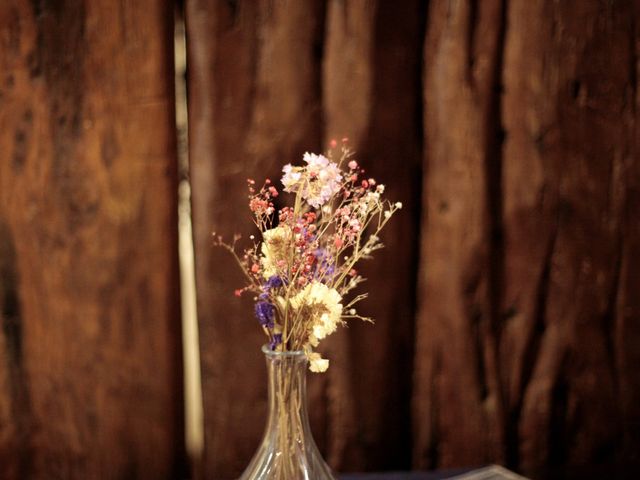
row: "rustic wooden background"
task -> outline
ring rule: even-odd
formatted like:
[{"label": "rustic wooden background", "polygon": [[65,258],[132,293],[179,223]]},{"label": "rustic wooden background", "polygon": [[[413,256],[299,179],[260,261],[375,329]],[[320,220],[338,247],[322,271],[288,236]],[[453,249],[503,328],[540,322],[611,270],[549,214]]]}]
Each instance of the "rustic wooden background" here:
[{"label": "rustic wooden background", "polygon": [[[266,392],[260,335],[249,304],[231,295],[243,280],[226,254],[211,248],[210,231],[250,233],[244,186],[247,176],[278,178],[281,164],[299,161],[304,150],[320,151],[331,138],[348,136],[362,163],[405,207],[384,235],[387,247],[367,266],[368,312],[378,320],[375,326],[353,324],[326,343],[333,367],[310,380],[311,427],[330,465],[341,471],[452,467],[499,462],[524,471],[599,463],[625,465],[640,462],[640,6],[636,0],[304,0],[186,0],[190,152],[206,441],[202,470],[206,478],[232,478],[242,470],[257,446],[265,420]],[[0,478],[181,478],[184,462],[177,242],[176,158],[172,44],[173,0],[10,0],[0,3],[0,403]]]},{"label": "rustic wooden background", "polygon": [[0,479],[90,479],[177,478],[183,455],[179,307],[177,262],[176,177],[173,84],[173,5],[157,0],[122,2],[87,0],[49,1],[3,0],[0,4],[0,388]]}]

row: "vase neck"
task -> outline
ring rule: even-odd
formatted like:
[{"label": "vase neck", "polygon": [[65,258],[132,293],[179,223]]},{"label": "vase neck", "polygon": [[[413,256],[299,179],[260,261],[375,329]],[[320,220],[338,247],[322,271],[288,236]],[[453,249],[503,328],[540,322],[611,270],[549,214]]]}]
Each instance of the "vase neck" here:
[{"label": "vase neck", "polygon": [[308,434],[309,428],[307,407],[306,374],[308,363],[304,354],[300,352],[287,352],[281,353],[265,352],[268,375],[268,393],[269,409],[268,430],[288,430],[287,434],[296,436]]},{"label": "vase neck", "polygon": [[334,476],[319,452],[312,436],[307,413],[306,374],[308,363],[303,352],[272,352],[266,346],[262,348],[265,354],[268,373],[269,403],[269,414],[266,429],[260,446],[240,480],[334,480]]}]

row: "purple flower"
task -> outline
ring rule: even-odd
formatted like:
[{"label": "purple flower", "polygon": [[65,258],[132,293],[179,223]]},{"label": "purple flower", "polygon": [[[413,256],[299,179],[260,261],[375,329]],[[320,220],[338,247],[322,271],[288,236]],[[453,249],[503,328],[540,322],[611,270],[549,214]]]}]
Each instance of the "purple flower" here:
[{"label": "purple flower", "polygon": [[323,277],[323,278],[328,280],[332,278],[335,271],[335,267],[333,263],[333,258],[328,254],[326,250],[322,248],[318,248],[314,253],[317,259],[316,269],[314,273],[315,278]]},{"label": "purple flower", "polygon": [[258,301],[255,305],[255,314],[260,324],[268,328],[273,328],[274,324],[275,310],[275,306],[265,301]]},{"label": "purple flower", "polygon": [[278,345],[282,343],[282,334],[274,334],[273,337],[272,341],[269,344],[271,350],[273,351]]},{"label": "purple flower", "polygon": [[282,278],[277,275],[272,275],[263,286],[265,290],[269,290],[275,288],[281,287],[282,286],[284,282],[283,282]]}]

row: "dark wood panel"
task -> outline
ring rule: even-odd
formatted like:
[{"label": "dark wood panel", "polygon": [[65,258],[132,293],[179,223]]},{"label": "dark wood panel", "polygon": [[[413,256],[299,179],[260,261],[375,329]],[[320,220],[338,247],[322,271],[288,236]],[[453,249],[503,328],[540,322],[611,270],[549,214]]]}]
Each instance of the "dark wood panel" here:
[{"label": "dark wood panel", "polygon": [[502,460],[501,397],[499,390],[494,305],[495,250],[497,246],[494,234],[499,198],[498,111],[502,40],[504,30],[503,1],[469,2],[432,1],[429,8],[427,34],[425,42],[424,91],[425,179],[420,288],[420,305],[417,321],[416,369],[414,391],[414,454],[416,466],[432,468],[483,464]]},{"label": "dark wood panel", "polygon": [[289,1],[225,2],[188,1],[191,154],[205,404],[208,476],[234,476],[247,464],[263,428],[265,405],[264,369],[258,347],[263,340],[251,313],[250,300],[237,301],[230,294],[243,280],[226,253],[211,248],[210,232],[250,234],[244,187],[246,177],[279,177],[281,164],[298,161],[305,150],[317,151],[332,138],[347,137],[370,174],[386,182],[388,196],[406,204],[383,239],[388,246],[364,271],[372,297],[363,308],[378,321],[376,327],[355,323],[326,342],[332,366],[326,376],[312,376],[310,404],[315,435],[330,463],[340,470],[406,468],[412,449],[414,467],[445,467],[499,462],[531,469],[595,462],[622,462],[635,458],[638,444],[638,282],[638,123],[638,2],[475,0],[410,2],[398,8],[391,2],[353,1],[298,3]]},{"label": "dark wood panel", "polygon": [[[543,2],[511,1],[509,8],[509,31],[506,42],[504,120],[506,134],[504,170],[504,208],[505,258],[503,310],[502,363],[510,426],[506,442],[513,447],[508,460],[523,467],[612,462],[624,458],[624,436],[632,431],[621,410],[629,405],[630,392],[620,389],[621,358],[629,358],[629,345],[622,341],[627,335],[637,343],[637,330],[628,326],[635,310],[629,296],[638,296],[640,284],[631,287],[621,276],[631,258],[637,256],[636,232],[629,226],[625,212],[634,207],[638,162],[634,146],[636,73],[633,2],[608,3],[595,1]],[[626,377],[637,385],[637,373]]]},{"label": "dark wood panel", "polygon": [[422,158],[421,101],[421,50],[423,41],[424,15],[420,2],[408,1],[400,8],[390,2],[350,1],[331,1],[328,6],[323,73],[323,101],[325,116],[325,140],[348,138],[356,158],[371,176],[386,185],[385,197],[404,203],[404,207],[390,223],[381,237],[387,248],[375,254],[375,258],[360,266],[367,281],[361,290],[369,292],[371,297],[363,302],[359,310],[376,321],[375,325],[354,321],[327,340],[332,366],[328,372],[330,386],[328,398],[330,461],[343,471],[376,471],[388,469],[402,470],[410,467],[411,429],[409,400],[412,380],[415,285],[418,244]]},{"label": "dark wood panel", "polygon": [[0,336],[0,472],[1,478],[175,478],[182,450],[182,422],[176,239],[176,168],[173,125],[172,6],[160,1],[119,2],[70,0],[33,2],[12,0],[0,5],[0,294],[2,325]]}]

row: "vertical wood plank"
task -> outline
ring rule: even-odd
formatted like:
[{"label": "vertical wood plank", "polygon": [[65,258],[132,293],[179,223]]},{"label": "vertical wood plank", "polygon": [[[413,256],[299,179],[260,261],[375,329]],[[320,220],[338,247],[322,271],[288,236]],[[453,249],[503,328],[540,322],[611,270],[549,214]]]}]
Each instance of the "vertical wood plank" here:
[{"label": "vertical wood plank", "polygon": [[622,419],[622,433],[621,458],[630,463],[640,466],[640,371],[637,367],[640,363],[640,351],[637,347],[640,343],[640,295],[638,291],[640,287],[640,224],[637,220],[640,211],[640,4],[636,2],[631,12],[633,37],[629,75],[629,84],[626,88],[626,98],[634,115],[632,123],[626,125],[632,138],[632,147],[624,156],[624,200],[621,217],[622,225],[621,233],[622,239],[618,290],[614,305],[615,319],[614,341],[616,352],[615,359],[618,376],[618,389]]},{"label": "vertical wood plank", "polygon": [[420,185],[422,148],[420,79],[422,35],[424,13],[419,2],[404,2],[401,8],[391,2],[355,1],[331,1],[328,5],[325,56],[323,66],[323,102],[325,114],[325,139],[348,137],[357,158],[371,176],[386,184],[385,196],[403,203],[404,208],[389,225],[382,238],[387,248],[378,253],[373,261],[362,266],[362,273],[368,279],[364,288],[372,296],[361,304],[360,311],[376,320],[376,326],[354,322],[327,340],[333,367],[328,370],[329,384],[330,461],[343,470],[373,471],[389,469],[402,470],[410,467],[410,412],[408,399],[411,389],[418,229],[416,222],[420,209]]},{"label": "vertical wood plank", "polygon": [[509,405],[510,430],[506,441],[513,446],[509,460],[526,468],[547,465],[567,465],[621,461],[629,452],[630,418],[637,418],[638,406],[630,407],[632,395],[623,385],[638,384],[638,375],[628,373],[629,341],[637,341],[637,311],[631,298],[640,294],[638,281],[632,288],[628,262],[638,256],[636,230],[627,223],[631,210],[638,214],[636,199],[638,160],[634,150],[637,79],[637,57],[634,48],[634,2],[575,1],[558,3],[550,1],[530,2],[510,1],[509,28],[506,45],[504,118],[506,133],[504,172],[505,286],[503,305],[505,316],[502,343],[506,399]]},{"label": "vertical wood plank", "polygon": [[0,356],[0,477],[9,479],[44,478],[175,478],[182,450],[181,387],[176,238],[176,175],[172,61],[172,5],[168,2],[149,0],[135,2],[87,1],[35,1],[11,0],[0,5],[0,299],[1,305]]},{"label": "vertical wood plank", "polygon": [[495,174],[497,128],[498,88],[501,57],[504,6],[502,1],[434,1],[430,2],[425,50],[424,77],[424,105],[425,165],[422,259],[420,278],[421,298],[417,322],[416,368],[414,398],[414,459],[416,467],[429,468],[489,463],[502,460],[501,405],[496,358],[495,329],[492,283],[493,210],[497,186]]},{"label": "vertical wood plank", "polygon": [[[279,179],[282,165],[289,162],[299,162],[305,150],[319,150],[321,137],[320,72],[324,10],[322,2],[277,1],[243,2],[218,2],[211,0],[195,0],[187,3],[187,35],[188,43],[190,148],[193,200],[198,306],[202,357],[206,449],[204,470],[207,477],[228,478],[238,475],[247,464],[258,445],[266,420],[266,372],[260,347],[264,339],[253,313],[250,298],[240,301],[233,296],[233,290],[243,285],[243,277],[228,253],[211,247],[211,230],[230,236],[237,232],[247,238],[252,231],[245,190],[247,177]],[[317,437],[322,440],[321,417],[316,416],[313,427]],[[321,400],[323,385],[314,385],[316,402]]]}]

